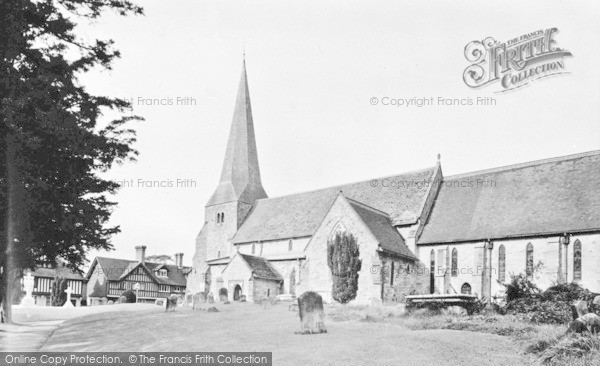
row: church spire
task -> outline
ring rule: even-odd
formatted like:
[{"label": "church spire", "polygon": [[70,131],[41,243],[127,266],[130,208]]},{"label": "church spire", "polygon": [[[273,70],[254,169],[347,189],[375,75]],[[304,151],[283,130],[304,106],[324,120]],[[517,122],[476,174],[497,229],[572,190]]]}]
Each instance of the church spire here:
[{"label": "church spire", "polygon": [[246,71],[245,56],[244,56],[243,65],[233,117],[219,185],[206,206],[235,201],[241,201],[252,205],[255,200],[267,197],[261,182],[256,145]]}]

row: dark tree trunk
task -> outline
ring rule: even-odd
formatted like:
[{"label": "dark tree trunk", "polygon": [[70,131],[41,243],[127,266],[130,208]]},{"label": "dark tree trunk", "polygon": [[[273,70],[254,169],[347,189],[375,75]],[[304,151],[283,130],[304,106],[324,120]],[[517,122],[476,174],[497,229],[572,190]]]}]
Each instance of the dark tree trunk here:
[{"label": "dark tree trunk", "polygon": [[17,162],[18,157],[14,135],[9,132],[6,137],[6,162],[6,196],[7,200],[5,220],[5,227],[4,250],[2,264],[3,269],[1,289],[2,293],[4,316],[5,323],[12,323],[12,303],[15,296],[15,291],[20,291],[15,286],[19,271],[17,256],[17,246],[19,242],[18,227],[19,229],[19,208],[23,203],[24,196],[18,169]]}]

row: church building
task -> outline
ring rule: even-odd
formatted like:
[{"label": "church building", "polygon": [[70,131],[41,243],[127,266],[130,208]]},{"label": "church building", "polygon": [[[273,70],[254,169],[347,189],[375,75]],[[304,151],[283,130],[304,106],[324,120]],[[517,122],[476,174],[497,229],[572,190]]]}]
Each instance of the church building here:
[{"label": "church building", "polygon": [[283,294],[298,295],[307,290],[315,291],[331,302],[331,272],[327,264],[327,243],[339,232],[349,233],[356,237],[362,262],[356,304],[388,303],[402,301],[406,295],[436,293],[472,293],[486,299],[501,295],[502,285],[512,274],[525,273],[542,287],[559,282],[578,282],[594,291],[600,291],[600,252],[593,249],[600,244],[600,150],[444,178],[439,158],[435,165],[419,170],[381,178],[279,197],[268,198],[261,181],[246,70],[244,63],[219,184],[205,206],[205,221],[197,237],[192,271],[187,277],[187,293],[205,292],[218,301],[226,296],[229,301],[239,300],[243,296],[250,302]]}]

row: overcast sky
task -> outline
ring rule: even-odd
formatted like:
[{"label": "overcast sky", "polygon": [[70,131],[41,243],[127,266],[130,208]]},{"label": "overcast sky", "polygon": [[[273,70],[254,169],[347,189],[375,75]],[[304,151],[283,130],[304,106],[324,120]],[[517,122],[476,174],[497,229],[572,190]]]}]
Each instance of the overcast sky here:
[{"label": "overcast sky", "polygon": [[[121,225],[122,233],[114,237],[115,251],[101,255],[133,259],[135,245],[146,245],[148,255],[184,252],[184,264],[190,264],[195,248],[194,240],[204,221],[204,206],[218,184],[245,49],[259,160],[264,188],[271,197],[390,175],[433,166],[440,152],[443,174],[447,175],[598,149],[600,145],[600,77],[599,67],[600,7],[595,2],[541,1],[378,1],[185,1],[143,0],[146,16],[122,18],[107,15],[102,21],[82,28],[85,34],[114,39],[122,53],[113,70],[88,74],[80,80],[94,93],[132,98],[136,112],[147,120],[133,125],[138,131],[139,162],[116,168],[108,176],[118,181],[133,181],[133,187],[123,187],[115,198],[119,203],[111,222]],[[555,27],[560,31],[555,36],[558,47],[571,51],[574,57],[564,58],[567,74],[538,80],[526,86],[503,94],[498,84],[480,89],[471,89],[463,83],[463,71],[469,64],[464,55],[465,44],[491,36],[501,42],[535,31]],[[494,97],[496,106],[453,106],[399,107],[370,104],[372,98],[463,98]],[[154,188],[140,187],[138,180],[170,182],[174,187]],[[171,100],[174,105],[141,105],[138,98]],[[176,187],[178,178],[193,180],[195,187]],[[177,105],[177,98],[193,97],[196,105]]]}]

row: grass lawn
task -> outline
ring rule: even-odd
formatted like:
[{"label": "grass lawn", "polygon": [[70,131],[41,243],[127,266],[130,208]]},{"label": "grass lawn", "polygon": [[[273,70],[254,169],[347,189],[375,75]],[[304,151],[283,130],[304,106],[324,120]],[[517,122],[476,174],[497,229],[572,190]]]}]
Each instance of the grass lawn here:
[{"label": "grass lawn", "polygon": [[179,308],[174,312],[139,311],[135,313],[117,312],[95,314],[65,321],[43,346],[41,351],[216,351],[262,351],[273,352],[274,364],[281,365],[314,364],[324,365],[333,364],[358,365],[372,364],[395,365],[507,365],[530,364],[533,357],[523,356],[522,350],[511,338],[498,335],[451,329],[411,329],[401,317],[391,317],[379,318],[375,316],[352,319],[344,319],[336,315],[337,308],[328,308],[327,325],[328,333],[316,335],[300,335],[293,333],[299,329],[299,320],[297,312],[289,311],[286,303],[275,305],[267,310],[250,303],[234,303],[227,305],[217,304],[218,313],[194,311],[188,308]]}]

